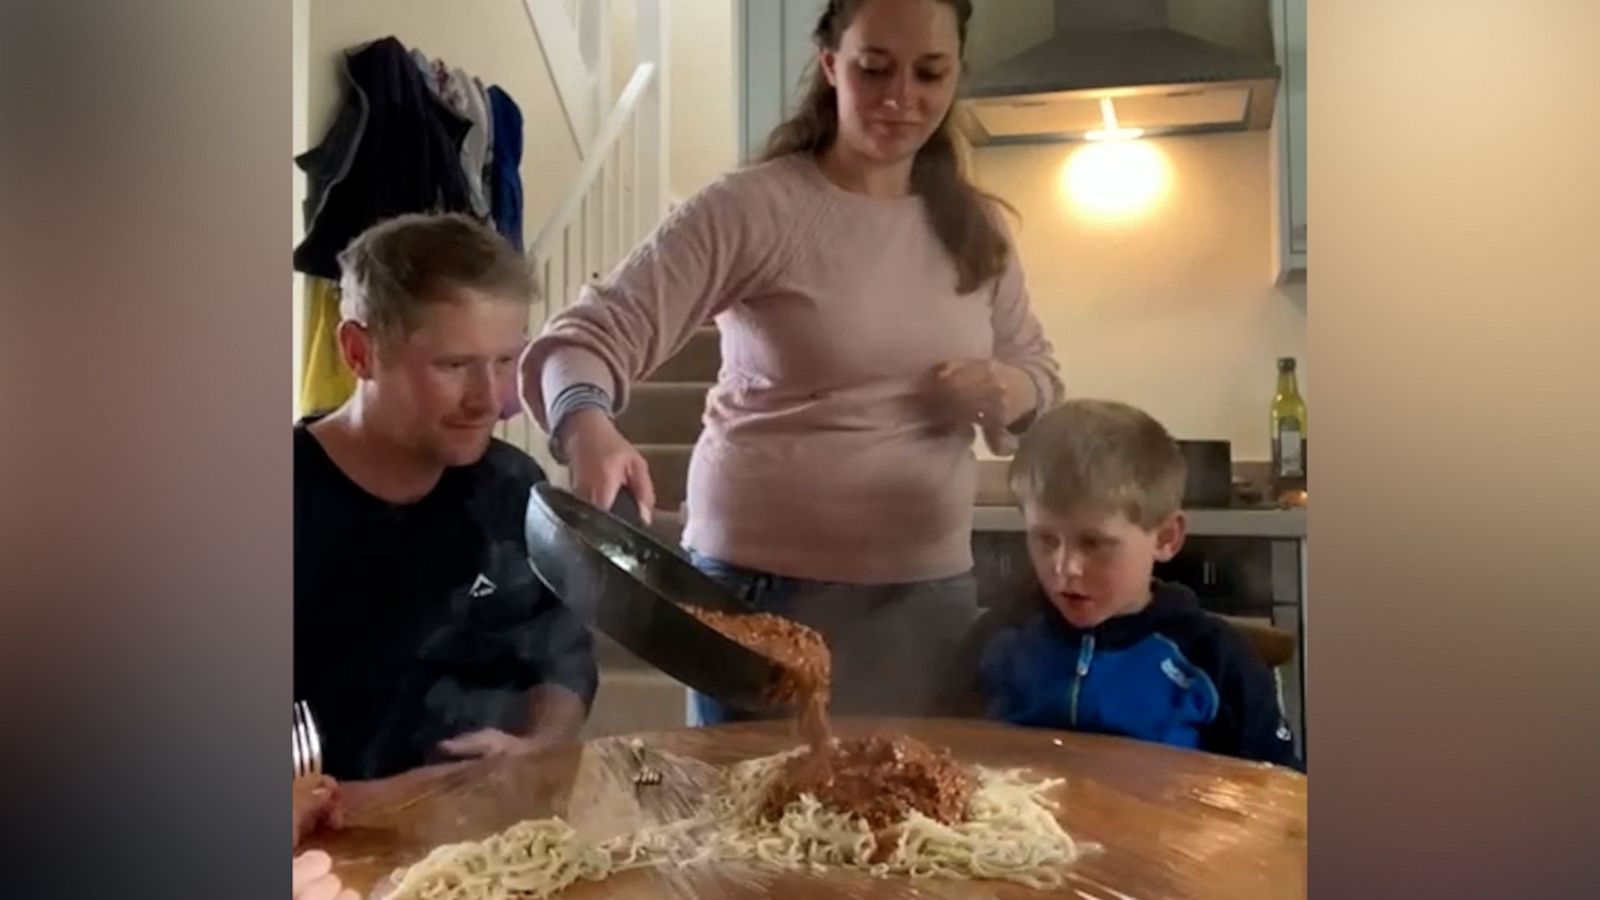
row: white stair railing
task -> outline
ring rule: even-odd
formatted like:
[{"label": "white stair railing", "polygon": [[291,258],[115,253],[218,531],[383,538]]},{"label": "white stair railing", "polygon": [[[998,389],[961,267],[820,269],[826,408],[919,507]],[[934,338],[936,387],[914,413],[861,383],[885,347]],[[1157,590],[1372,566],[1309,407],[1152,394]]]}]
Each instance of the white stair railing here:
[{"label": "white stair railing", "polygon": [[[666,17],[668,0],[637,0],[635,27],[638,62],[626,86],[585,147],[579,170],[552,216],[542,226],[527,251],[544,299],[530,311],[529,331],[536,335],[546,319],[573,303],[583,285],[608,273],[653,230],[668,210],[668,114]],[[503,424],[499,436],[535,457],[555,482],[565,484],[565,472],[549,455],[545,436],[526,411]],[[583,1],[604,9],[608,0],[554,0],[564,16],[570,11],[582,19],[592,19],[595,11],[578,8]],[[600,65],[609,65],[608,52],[602,47],[590,57]],[[603,90],[602,78],[591,82]],[[537,0],[527,0],[530,12]]]},{"label": "white stair railing", "polygon": [[592,146],[610,95],[609,32],[611,17],[611,0],[522,0],[563,111],[574,146],[582,158]]}]

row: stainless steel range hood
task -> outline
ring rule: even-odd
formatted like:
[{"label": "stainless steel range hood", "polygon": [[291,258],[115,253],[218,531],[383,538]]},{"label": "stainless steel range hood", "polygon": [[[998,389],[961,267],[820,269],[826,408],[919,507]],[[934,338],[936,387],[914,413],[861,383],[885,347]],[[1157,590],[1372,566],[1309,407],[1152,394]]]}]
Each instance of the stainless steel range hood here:
[{"label": "stainless steel range hood", "polygon": [[1270,126],[1281,68],[1270,58],[1261,58],[1178,31],[1169,25],[1168,0],[1056,0],[1054,36],[1037,46],[967,77],[958,109],[958,124],[975,145],[1090,140],[1116,128],[1126,136],[1262,130]]}]

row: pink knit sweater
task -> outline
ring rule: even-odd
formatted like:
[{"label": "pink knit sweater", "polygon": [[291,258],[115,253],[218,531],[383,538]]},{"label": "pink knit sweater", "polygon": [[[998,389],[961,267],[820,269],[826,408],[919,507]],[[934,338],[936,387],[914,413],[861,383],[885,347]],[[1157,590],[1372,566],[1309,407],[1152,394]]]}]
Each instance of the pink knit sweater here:
[{"label": "pink knit sweater", "polygon": [[679,351],[697,328],[713,319],[721,332],[722,369],[709,397],[687,484],[685,544],[704,554],[754,569],[803,578],[861,584],[901,583],[953,576],[971,568],[970,533],[975,490],[974,429],[938,427],[924,405],[934,369],[944,361],[991,357],[1026,370],[1051,406],[1062,389],[1052,348],[1031,312],[1015,252],[1002,276],[969,295],[956,293],[956,270],[927,221],[920,198],[876,198],[849,192],[829,182],[809,156],[793,156],[727,174],[683,204],[602,283],[584,288],[579,302],[550,320],[526,361],[528,400],[547,428],[547,404],[569,385],[587,381],[608,391],[621,410],[630,388]]}]

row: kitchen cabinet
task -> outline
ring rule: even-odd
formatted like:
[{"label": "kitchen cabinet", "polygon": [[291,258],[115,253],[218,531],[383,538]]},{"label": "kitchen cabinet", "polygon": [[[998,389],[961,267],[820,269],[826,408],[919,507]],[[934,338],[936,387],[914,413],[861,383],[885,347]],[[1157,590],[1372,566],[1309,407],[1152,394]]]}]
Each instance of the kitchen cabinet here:
[{"label": "kitchen cabinet", "polygon": [[1306,162],[1307,158],[1306,99],[1306,0],[1269,0],[1277,60],[1283,72],[1272,129],[1275,245],[1279,281],[1304,278],[1307,268]]},{"label": "kitchen cabinet", "polygon": [[742,36],[740,55],[740,104],[739,127],[741,158],[749,159],[759,152],[771,130],[793,111],[793,106],[803,88],[802,80],[815,56],[811,33],[826,5],[826,0],[741,0],[737,8]]}]

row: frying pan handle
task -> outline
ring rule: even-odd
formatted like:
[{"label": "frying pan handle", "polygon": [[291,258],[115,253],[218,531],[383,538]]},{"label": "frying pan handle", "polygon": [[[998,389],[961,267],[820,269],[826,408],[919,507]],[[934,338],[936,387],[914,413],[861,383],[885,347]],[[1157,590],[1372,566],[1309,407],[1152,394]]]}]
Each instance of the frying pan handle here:
[{"label": "frying pan handle", "polygon": [[[629,488],[623,486],[619,491],[610,512],[614,515],[626,521],[630,524],[643,529],[649,529],[649,525],[642,520],[639,504]],[[690,561],[690,556],[683,547],[670,543],[663,546],[668,550],[685,561]]]},{"label": "frying pan handle", "polygon": [[625,486],[620,489],[610,510],[611,513],[638,527],[645,527],[637,500],[630,490]]}]

